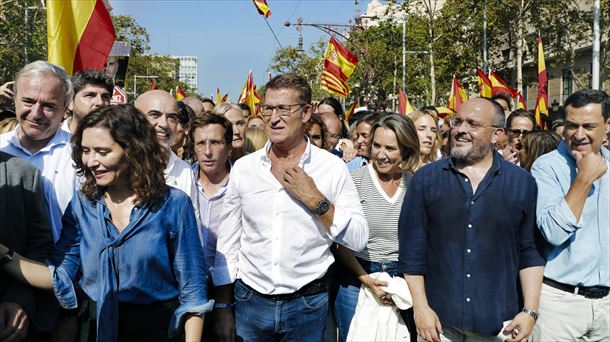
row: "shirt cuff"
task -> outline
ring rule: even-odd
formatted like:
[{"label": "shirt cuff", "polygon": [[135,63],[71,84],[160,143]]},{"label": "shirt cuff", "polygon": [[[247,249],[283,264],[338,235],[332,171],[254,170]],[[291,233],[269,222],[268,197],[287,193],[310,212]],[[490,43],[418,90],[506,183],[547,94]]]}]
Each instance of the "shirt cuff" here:
[{"label": "shirt cuff", "polygon": [[58,301],[62,308],[67,309],[74,309],[78,307],[78,302],[76,293],[73,282],[69,276],[63,270],[52,265],[48,265],[50,272],[51,270],[53,289],[54,293]]},{"label": "shirt cuff", "polygon": [[212,311],[214,304],[214,300],[208,300],[207,302],[203,301],[198,302],[194,303],[189,303],[181,304],[175,311],[169,326],[169,337],[173,337],[180,334],[182,332],[182,328],[184,324],[185,316],[191,314],[198,315],[202,315],[208,312]]},{"label": "shirt cuff", "polygon": [[577,222],[577,220],[568,204],[565,199],[562,199],[557,210],[554,211],[554,214],[558,216],[557,221],[563,229],[570,233],[574,232],[579,229],[582,228],[582,224]]}]

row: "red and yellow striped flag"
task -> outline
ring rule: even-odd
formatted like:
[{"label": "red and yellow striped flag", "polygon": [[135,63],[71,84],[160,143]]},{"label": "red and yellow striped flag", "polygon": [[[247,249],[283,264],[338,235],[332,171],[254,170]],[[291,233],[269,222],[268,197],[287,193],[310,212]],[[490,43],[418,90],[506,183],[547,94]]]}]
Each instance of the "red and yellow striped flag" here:
[{"label": "red and yellow striped flag", "polygon": [[257,9],[258,13],[262,15],[266,18],[268,18],[271,14],[271,12],[266,0],[253,0],[253,2]]},{"label": "red and yellow striped flag", "polygon": [[517,92],[516,96],[517,98],[517,106],[516,104],[517,109],[522,109],[527,110],[527,107],[526,102],[524,98],[520,92]]},{"label": "red and yellow striped flag", "polygon": [[415,111],[415,109],[410,102],[407,96],[401,88],[400,87],[398,88],[399,92],[399,96],[398,100],[399,100],[398,110],[399,114],[403,115],[407,115]]},{"label": "red and yellow striped flag", "polygon": [[468,96],[465,90],[460,83],[458,79],[457,79],[454,74],[453,78],[451,90],[448,102],[448,108],[454,112],[457,112],[463,103],[464,103],[468,100]]},{"label": "red and yellow striped flag", "polygon": [[250,70],[248,77],[240,95],[238,99],[238,103],[244,103],[248,105],[250,109],[250,112],[254,115],[257,111],[258,105],[261,101],[262,97],[257,93],[255,84],[254,84],[252,71]]},{"label": "red and yellow striped flag", "polygon": [[69,75],[82,70],[91,69],[102,70],[112,48],[115,37],[115,31],[109,14],[102,0],[47,0],[47,29],[48,51],[48,61],[64,68]]},{"label": "red and yellow striped flag", "polygon": [[356,108],[359,107],[359,102],[357,99],[349,108],[344,117],[344,121],[346,125],[349,125],[349,119],[353,114]]},{"label": "red and yellow striped flag", "polygon": [[492,85],[493,94],[503,93],[507,93],[508,94],[513,98],[515,97],[517,93],[516,89],[511,87],[502,79],[492,71],[490,71],[489,80],[491,81]]},{"label": "red and yellow striped flag", "polygon": [[477,78],[478,84],[480,91],[480,96],[486,98],[490,98],[493,96],[492,91],[492,84],[490,80],[480,68],[477,68]]},{"label": "red and yellow striped flag", "polygon": [[544,56],[543,46],[541,37],[539,35],[538,40],[538,95],[536,103],[535,112],[535,116],[537,124],[539,125],[541,129],[544,129],[544,124],[545,120],[542,115],[548,116],[548,110],[547,75],[545,63]]},{"label": "red and yellow striped flag", "polygon": [[338,41],[332,36],[325,53],[324,68],[321,78],[320,87],[332,93],[342,96],[346,96],[349,94],[350,90],[346,82],[349,77],[353,72],[358,62],[358,58],[354,55]]},{"label": "red and yellow striped flag", "polygon": [[180,101],[187,97],[184,91],[181,87],[177,86],[176,89],[175,97],[177,101]]}]

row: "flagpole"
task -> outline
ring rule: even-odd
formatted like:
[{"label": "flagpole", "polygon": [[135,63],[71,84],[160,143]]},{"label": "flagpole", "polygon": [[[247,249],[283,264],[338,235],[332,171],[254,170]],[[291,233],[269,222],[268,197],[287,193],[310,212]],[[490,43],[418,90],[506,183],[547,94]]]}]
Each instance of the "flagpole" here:
[{"label": "flagpole", "polygon": [[281,49],[283,49],[283,47],[280,42],[276,34],[268,22],[267,18],[265,17],[264,16],[264,20],[268,27],[272,33],[276,41]]},{"label": "flagpole", "polygon": [[406,41],[406,21],[407,19],[406,12],[402,23],[402,89],[406,94]]},{"label": "flagpole", "polygon": [[483,72],[487,74],[487,67],[488,62],[487,53],[487,0],[484,1],[483,18]]},{"label": "flagpole", "polygon": [[594,12],[593,35],[592,60],[592,89],[599,89],[600,73],[600,65],[599,61],[600,57],[600,0],[594,0]]}]

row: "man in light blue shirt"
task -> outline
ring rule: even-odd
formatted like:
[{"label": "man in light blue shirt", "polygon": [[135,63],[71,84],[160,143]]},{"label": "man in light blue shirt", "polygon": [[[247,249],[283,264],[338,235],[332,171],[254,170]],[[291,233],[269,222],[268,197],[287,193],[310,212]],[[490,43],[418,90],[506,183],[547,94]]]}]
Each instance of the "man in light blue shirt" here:
[{"label": "man in light blue shirt", "polygon": [[603,139],[610,129],[610,97],[602,90],[581,90],[568,97],[565,103],[565,139],[556,150],[539,158],[533,165],[532,173],[538,183],[537,222],[545,241],[544,248],[547,260],[540,302],[540,318],[532,336],[532,341],[608,341],[610,337],[610,223],[610,152],[602,146]]}]

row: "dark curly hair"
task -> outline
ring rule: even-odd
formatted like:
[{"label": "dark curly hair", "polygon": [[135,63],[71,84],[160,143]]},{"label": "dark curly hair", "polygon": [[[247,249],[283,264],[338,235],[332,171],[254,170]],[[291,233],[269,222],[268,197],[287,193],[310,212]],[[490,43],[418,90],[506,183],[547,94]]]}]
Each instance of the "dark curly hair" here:
[{"label": "dark curly hair", "polygon": [[80,191],[88,198],[93,201],[103,195],[105,189],[97,185],[94,175],[89,170],[82,160],[82,138],[84,129],[97,127],[107,129],[114,141],[124,149],[128,170],[129,183],[136,196],[136,201],[140,203],[154,205],[164,200],[168,188],[165,182],[164,171],[167,165],[167,157],[166,152],[156,139],[154,129],[148,122],[144,115],[131,104],[121,104],[98,109],[87,115],[80,121],[76,131],[71,139],[72,149],[72,158],[75,164],[77,175],[84,178]]}]

